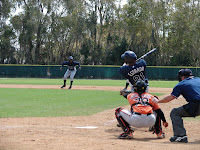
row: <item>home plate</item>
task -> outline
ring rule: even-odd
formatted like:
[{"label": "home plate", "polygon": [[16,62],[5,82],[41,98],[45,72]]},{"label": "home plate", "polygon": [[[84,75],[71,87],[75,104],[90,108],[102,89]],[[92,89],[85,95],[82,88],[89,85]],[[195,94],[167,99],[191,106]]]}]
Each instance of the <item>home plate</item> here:
[{"label": "home plate", "polygon": [[99,127],[91,126],[85,126],[83,127],[76,127],[74,128],[83,129],[95,129]]}]

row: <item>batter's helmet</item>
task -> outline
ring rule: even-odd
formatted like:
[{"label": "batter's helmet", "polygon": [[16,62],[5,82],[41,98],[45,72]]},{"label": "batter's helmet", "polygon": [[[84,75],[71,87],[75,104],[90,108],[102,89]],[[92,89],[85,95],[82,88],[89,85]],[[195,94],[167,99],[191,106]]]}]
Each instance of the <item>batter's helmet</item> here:
[{"label": "batter's helmet", "polygon": [[140,94],[144,93],[147,87],[147,86],[146,82],[142,80],[138,80],[135,84],[134,87],[134,91]]},{"label": "batter's helmet", "polygon": [[73,57],[71,56],[70,55],[69,60],[73,60]]},{"label": "batter's helmet", "polygon": [[137,55],[132,51],[125,51],[127,52],[123,52],[125,53],[121,55],[121,58],[124,59],[125,63],[135,63],[137,58]]},{"label": "batter's helmet", "polygon": [[177,75],[179,82],[181,81],[181,77],[183,76],[188,77],[193,75],[191,70],[186,68],[187,69],[183,69],[179,70],[178,74]]}]

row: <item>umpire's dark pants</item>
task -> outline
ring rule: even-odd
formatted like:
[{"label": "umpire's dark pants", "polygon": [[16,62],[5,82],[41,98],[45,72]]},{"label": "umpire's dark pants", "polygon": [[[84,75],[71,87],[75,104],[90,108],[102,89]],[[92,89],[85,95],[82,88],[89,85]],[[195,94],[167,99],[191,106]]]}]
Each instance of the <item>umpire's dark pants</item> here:
[{"label": "umpire's dark pants", "polygon": [[[184,136],[186,135],[186,131],[183,124],[183,120],[182,117],[191,117],[186,111],[183,106],[182,106],[178,108],[174,108],[171,112],[170,115],[172,122],[172,123],[173,128],[174,136]],[[200,114],[200,104],[198,110],[196,117],[197,116],[199,116]]]}]

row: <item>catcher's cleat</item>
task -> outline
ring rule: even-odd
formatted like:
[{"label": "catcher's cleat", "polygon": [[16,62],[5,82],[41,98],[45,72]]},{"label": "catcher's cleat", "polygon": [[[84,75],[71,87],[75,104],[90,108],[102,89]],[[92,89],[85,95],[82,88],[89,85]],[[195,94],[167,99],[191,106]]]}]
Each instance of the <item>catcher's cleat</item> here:
[{"label": "catcher's cleat", "polygon": [[157,134],[157,138],[160,139],[166,138],[165,137],[165,133],[161,132]]},{"label": "catcher's cleat", "polygon": [[154,127],[153,125],[153,127],[149,127],[149,131],[151,132],[155,130]]},{"label": "catcher's cleat", "polygon": [[117,124],[117,127],[121,127],[121,125],[119,124]]},{"label": "catcher's cleat", "polygon": [[66,86],[64,85],[60,88],[64,88]]},{"label": "catcher's cleat", "polygon": [[187,143],[188,141],[187,136],[173,136],[175,137],[171,137],[170,140],[172,142],[180,142]]},{"label": "catcher's cleat", "polygon": [[132,139],[133,137],[133,136],[131,132],[127,133],[123,133],[118,136],[119,139]]}]

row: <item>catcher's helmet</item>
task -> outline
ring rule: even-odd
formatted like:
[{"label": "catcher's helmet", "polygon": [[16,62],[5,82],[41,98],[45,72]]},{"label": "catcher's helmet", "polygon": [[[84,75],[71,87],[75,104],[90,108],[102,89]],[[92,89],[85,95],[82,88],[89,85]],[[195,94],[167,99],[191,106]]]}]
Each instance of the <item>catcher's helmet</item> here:
[{"label": "catcher's helmet", "polygon": [[70,55],[69,60],[73,60],[73,57],[71,56]]},{"label": "catcher's helmet", "polygon": [[135,84],[134,87],[134,91],[140,94],[144,93],[147,87],[147,86],[146,82],[142,80],[138,80]]},{"label": "catcher's helmet", "polygon": [[188,77],[191,76],[192,76],[192,71],[191,70],[186,68],[187,69],[183,69],[179,70],[178,74],[177,75],[179,82],[181,81],[181,77],[184,76]]},{"label": "catcher's helmet", "polygon": [[125,53],[121,55],[121,58],[124,59],[125,63],[135,63],[137,58],[137,55],[132,51],[125,51],[127,52],[123,52]]}]

